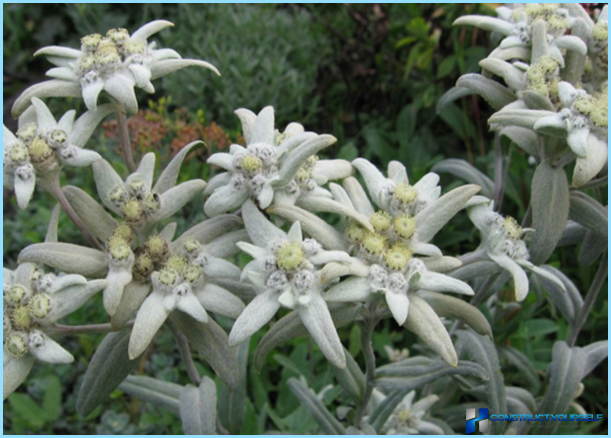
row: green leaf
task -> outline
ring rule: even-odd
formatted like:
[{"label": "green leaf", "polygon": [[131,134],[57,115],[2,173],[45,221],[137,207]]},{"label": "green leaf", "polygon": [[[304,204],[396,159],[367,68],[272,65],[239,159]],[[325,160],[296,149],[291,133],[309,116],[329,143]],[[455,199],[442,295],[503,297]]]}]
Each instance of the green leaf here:
[{"label": "green leaf", "polygon": [[219,418],[221,422],[230,433],[235,434],[239,434],[244,426],[247,396],[246,391],[248,357],[250,341],[247,340],[235,347],[238,362],[240,377],[240,381],[238,387],[233,391],[229,391],[224,384],[221,388],[219,403]]},{"label": "green leaf", "polygon": [[217,394],[215,382],[208,377],[204,377],[201,382],[198,388],[191,385],[185,387],[180,395],[180,415],[184,432],[186,435],[212,435],[216,433],[216,428],[217,414],[216,410],[217,400]]},{"label": "green leaf", "polygon": [[125,379],[138,363],[139,359],[130,360],[128,354],[128,346],[131,329],[107,334],[93,356],[85,374],[77,399],[77,410],[81,416],[87,416],[110,395],[113,390]]},{"label": "green leaf", "polygon": [[309,412],[319,425],[323,432],[330,435],[345,435],[346,431],[344,427],[328,410],[320,399],[301,381],[295,378],[290,378],[286,383],[293,394]]},{"label": "green leaf", "polygon": [[456,367],[450,365],[438,359],[434,360],[430,359],[425,364],[423,360],[413,361],[413,359],[422,359],[417,357],[409,359],[381,367],[376,372],[376,386],[386,390],[399,389],[403,389],[409,391],[420,388],[426,384],[447,376],[457,375],[466,376],[473,376],[485,381],[489,380],[487,372],[480,364],[467,361],[459,361]]},{"label": "green leaf", "polygon": [[59,419],[62,411],[62,393],[61,382],[57,376],[52,375],[47,378],[47,388],[44,395],[42,406],[46,414],[49,421],[55,421]]},{"label": "green leaf", "polygon": [[528,383],[533,394],[537,394],[540,389],[541,382],[536,370],[527,356],[519,350],[513,347],[507,347],[500,349],[501,355],[509,362],[516,367],[520,374]]},{"label": "green leaf", "polygon": [[583,192],[575,191],[571,191],[569,198],[570,202],[569,218],[604,237],[605,241],[608,237],[608,212],[606,208],[594,199]]},{"label": "green leaf", "polygon": [[[490,378],[486,383],[489,407],[492,412],[506,412],[506,398],[503,374],[501,371],[497,353],[495,346],[489,338],[464,330],[459,330],[457,333],[459,340],[458,349],[466,352],[472,357],[474,361],[482,366],[486,371]],[[492,422],[491,429],[491,434],[501,434],[504,430],[506,425],[499,422]]]},{"label": "green leaf", "polygon": [[[554,344],[552,356],[552,362],[548,370],[549,376],[549,383],[547,391],[541,407],[540,412],[544,412],[565,413],[572,401],[587,368],[587,353],[581,347],[575,347],[571,348],[563,341],[558,341]],[[552,429],[546,431],[546,433],[554,433],[558,425],[557,422],[553,422]]]},{"label": "green leaf", "polygon": [[456,60],[454,56],[448,56],[441,62],[437,70],[437,79],[441,79],[449,75],[454,69],[456,62]]},{"label": "green leaf", "polygon": [[536,231],[532,237],[532,242],[529,249],[532,262],[537,265],[544,263],[553,252],[564,231],[568,220],[569,210],[569,189],[566,174],[562,167],[553,167],[545,160],[537,168],[533,177],[531,198],[533,227]]},{"label": "green leaf", "polygon": [[8,399],[9,403],[16,414],[24,420],[28,425],[37,430],[43,427],[46,422],[53,420],[47,416],[47,412],[43,409],[28,395],[20,393],[13,393]]}]

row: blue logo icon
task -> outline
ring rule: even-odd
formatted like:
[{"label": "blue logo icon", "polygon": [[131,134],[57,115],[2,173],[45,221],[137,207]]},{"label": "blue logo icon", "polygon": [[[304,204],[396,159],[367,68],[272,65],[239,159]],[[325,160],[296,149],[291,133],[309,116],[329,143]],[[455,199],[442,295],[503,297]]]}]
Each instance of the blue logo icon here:
[{"label": "blue logo icon", "polygon": [[476,408],[471,408],[466,410],[466,434],[470,434],[475,432],[475,424],[479,422],[479,431],[483,433],[487,433],[489,425],[488,416],[488,408],[479,408],[476,418]]}]

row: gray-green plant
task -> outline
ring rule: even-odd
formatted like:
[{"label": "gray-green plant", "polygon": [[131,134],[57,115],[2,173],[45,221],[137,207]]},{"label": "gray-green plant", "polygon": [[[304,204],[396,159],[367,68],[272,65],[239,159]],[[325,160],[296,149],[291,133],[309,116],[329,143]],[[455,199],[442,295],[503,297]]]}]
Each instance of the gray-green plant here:
[{"label": "gray-green plant", "polygon": [[[521,222],[501,213],[506,177],[502,153],[497,155],[495,182],[465,162],[450,160],[436,166],[468,182],[443,194],[438,173],[430,172],[416,182],[409,179],[404,163],[391,161],[385,174],[363,157],[352,161],[319,159],[317,155],[337,140],[332,135],[309,132],[298,122],[276,130],[272,106],[257,113],[243,108],[236,110],[246,143],[209,156],[208,165],[223,169],[207,183],[198,179],[178,183],[180,166],[201,142],[185,145],[155,180],[156,154],[148,153],[135,166],[125,116],[138,110],[134,87],[153,92],[152,80],[189,65],[217,69],[204,61],[184,60],[172,49],[159,49],[147,39],[172,23],[155,20],[130,35],[124,28],[83,37],[80,50],[51,46],[38,51],[56,66],[47,73],[52,79],[27,89],[12,108],[20,123],[16,135],[4,127],[4,182],[15,191],[20,209],[27,209],[37,182],[58,200],[44,241],[22,249],[15,271],[4,268],[4,400],[24,382],[36,359],[52,363],[68,363],[75,359],[52,338],[94,332],[107,333],[90,361],[78,394],[77,411],[87,416],[116,389],[179,416],[186,434],[239,433],[249,396],[246,387],[248,365],[260,372],[268,352],[295,338],[310,335],[327,360],[335,382],[316,394],[305,377],[288,379],[287,386],[325,434],[389,434],[454,433],[447,422],[427,413],[436,405],[464,416],[463,405],[449,406],[448,387],[470,396],[495,413],[566,413],[569,408],[584,411],[575,400],[584,390],[583,380],[607,355],[607,340],[580,347],[574,346],[607,276],[607,208],[580,190],[607,184],[607,7],[594,22],[579,5],[500,6],[497,17],[463,16],[456,24],[470,24],[505,35],[499,46],[481,63],[482,75],[467,74],[441,100],[440,107],[467,94],[481,94],[497,111],[489,121],[499,149],[505,136],[533,157],[537,164],[528,212]],[[519,351],[494,345],[495,317],[508,305],[497,297],[507,284],[513,285],[510,306],[525,300],[534,282],[546,285],[552,303],[569,322],[568,336],[555,342],[544,391],[527,388],[505,387],[500,356],[522,361]],[[186,386],[132,373],[163,326],[171,330],[191,383]],[[583,263],[601,262],[585,301],[569,277],[546,263],[559,244],[574,244],[584,237],[595,242],[579,254]],[[130,174],[123,177],[98,153],[84,148],[97,125],[112,112],[117,115],[120,144]],[[481,236],[480,246],[461,256],[444,255],[434,237],[464,210]],[[380,322],[389,318],[416,336],[418,355],[389,350],[390,363],[379,367],[372,341]],[[57,323],[101,291],[110,323],[68,326]],[[59,186],[63,166],[92,167],[100,202],[77,186]],[[70,111],[57,122],[41,98],[82,97],[88,111],[75,121],[76,111]],[[207,218],[178,235],[173,217],[190,201],[200,202]],[[89,247],[57,241],[60,207],[88,239]],[[343,347],[338,328],[358,326],[364,371],[353,354]],[[492,433],[529,432],[529,424],[492,423]],[[206,362],[220,381],[200,375],[198,360]],[[327,406],[330,393],[344,395],[333,413]],[[267,326],[267,330],[250,356],[251,338]],[[568,185],[567,170],[574,160],[572,186]],[[443,292],[472,296],[470,303]],[[533,365],[521,362],[528,373]]]}]

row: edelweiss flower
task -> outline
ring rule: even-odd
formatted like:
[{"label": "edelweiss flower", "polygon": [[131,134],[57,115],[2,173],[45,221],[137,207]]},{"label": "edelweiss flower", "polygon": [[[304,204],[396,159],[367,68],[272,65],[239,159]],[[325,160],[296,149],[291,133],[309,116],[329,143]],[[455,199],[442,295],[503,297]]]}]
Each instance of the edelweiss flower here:
[{"label": "edelweiss flower", "polygon": [[146,349],[159,329],[174,310],[182,311],[201,323],[208,323],[207,310],[234,318],[241,314],[244,307],[242,302],[228,291],[207,281],[207,275],[219,276],[228,275],[239,279],[240,269],[228,262],[211,257],[213,263],[209,263],[209,258],[203,250],[201,245],[196,239],[187,239],[182,242],[181,255],[171,255],[160,269],[151,273],[152,292],[144,301],[138,311],[129,343],[129,355],[132,359],[141,355]]},{"label": "edelweiss flower", "polygon": [[408,248],[401,245],[396,245],[385,251],[384,257],[385,264],[372,264],[366,268],[367,277],[352,277],[331,288],[325,295],[325,299],[329,302],[343,302],[366,301],[372,293],[380,292],[384,294],[388,308],[399,325],[403,325],[408,318],[409,298],[413,293],[419,290],[425,290],[441,292],[453,292],[468,295],[474,295],[473,291],[469,285],[459,280],[437,272],[430,271],[422,260],[413,258]]},{"label": "edelweiss flower", "polygon": [[106,282],[102,280],[90,281],[79,275],[57,275],[50,273],[46,274],[33,263],[22,263],[14,272],[4,268],[3,283],[4,308],[3,313],[3,337],[4,341],[3,360],[3,399],[7,398],[27,377],[36,359],[49,363],[71,363],[74,359],[71,354],[48,336],[47,331],[57,321],[78,309],[92,296],[104,287]]},{"label": "edelweiss flower", "polygon": [[577,89],[568,82],[559,82],[558,91],[562,109],[557,113],[552,113],[539,119],[534,125],[534,129],[539,133],[566,138],[568,145],[577,156],[577,163],[572,182],[577,186],[583,185],[595,176],[603,168],[607,161],[608,152],[606,143],[608,123],[608,90],[606,86],[601,92],[592,95],[583,90]]},{"label": "edelweiss flower", "polygon": [[476,196],[469,201],[468,208],[469,218],[482,234],[482,243],[477,251],[494,262],[512,275],[514,281],[516,300],[523,301],[527,296],[529,289],[529,281],[524,269],[528,270],[555,283],[564,290],[564,285],[554,276],[529,262],[529,253],[523,238],[526,233],[536,231],[532,229],[522,229],[514,218],[504,217],[493,211],[494,202],[482,196]]},{"label": "edelweiss flower", "polygon": [[136,113],[139,108],[133,87],[138,87],[151,94],[155,91],[151,81],[188,66],[198,66],[210,69],[219,74],[218,70],[208,62],[181,58],[177,52],[171,49],[156,49],[156,43],[148,43],[147,39],[154,34],[173,25],[170,21],[157,20],[143,26],[131,35],[126,29],[110,29],[104,37],[99,34],[93,34],[82,37],[80,50],[56,46],[45,47],[36,52],[34,56],[43,55],[57,67],[50,69],[46,75],[54,79],[31,86],[16,100],[13,109],[13,115],[18,116],[28,107],[31,97],[62,96],[82,97],[88,109],[93,110],[97,107],[98,96],[104,90],[131,113]]},{"label": "edelweiss flower", "polygon": [[244,268],[243,275],[254,284],[258,294],[246,308],[236,321],[229,336],[229,344],[233,346],[243,342],[268,322],[274,316],[281,306],[296,310],[310,334],[330,362],[341,368],[345,367],[345,358],[342,346],[322,294],[323,290],[320,280],[320,272],[316,267],[331,262],[350,262],[349,255],[341,251],[327,251],[314,239],[303,239],[300,223],[296,221],[287,234],[267,220],[252,201],[246,201],[243,206],[243,214],[245,225],[253,244],[241,242],[237,246],[255,258]]},{"label": "edelweiss flower", "polygon": [[512,9],[503,5],[495,10],[500,18],[481,16],[464,16],[457,19],[453,25],[471,25],[485,30],[498,32],[505,36],[500,45],[501,50],[516,47],[532,47],[535,29],[538,19],[544,24],[542,28],[549,48],[550,55],[564,66],[564,58],[562,54],[562,49],[575,50],[585,55],[587,48],[580,38],[570,35],[565,35],[566,31],[571,28],[575,20],[566,8],[562,8],[557,4],[529,4],[525,5],[517,5]]},{"label": "edelweiss flower", "polygon": [[[318,151],[334,143],[336,139],[330,135],[305,132],[303,126],[297,123],[290,123],[282,134],[274,130],[274,109],[269,105],[257,115],[245,108],[235,111],[242,123],[243,131],[247,146],[231,145],[229,153],[215,153],[206,162],[220,167],[228,171],[214,177],[205,192],[209,197],[204,206],[205,213],[210,217],[227,212],[233,212],[240,208],[245,201],[251,197],[255,198],[260,208],[264,209],[271,205],[277,192],[284,192],[284,202],[287,198],[296,200],[302,192],[310,193],[314,196],[328,196],[325,190],[318,186],[317,181],[322,182],[337,177],[337,167],[321,164],[315,156]],[[346,167],[341,165],[340,178]]]},{"label": "edelweiss flower", "polygon": [[444,431],[440,427],[433,423],[422,420],[428,411],[440,398],[436,395],[432,394],[420,399],[416,403],[412,403],[416,395],[415,391],[410,391],[397,406],[387,421],[383,428],[383,432],[387,435],[443,435]]},{"label": "edelweiss flower", "polygon": [[19,120],[19,129],[16,136],[3,124],[4,164],[4,187],[14,187],[18,205],[22,209],[26,208],[32,196],[37,180],[45,186],[56,181],[63,166],[85,167],[101,159],[100,155],[83,147],[101,120],[115,109],[110,105],[104,105],[93,111],[88,111],[75,121],[75,110],[69,111],[57,122],[45,104],[37,98],[32,98],[33,109],[23,114]]},{"label": "edelweiss flower", "polygon": [[[93,164],[94,175],[98,193],[104,205],[120,217],[141,234],[146,233],[153,228],[155,224],[171,216],[205,188],[206,184],[204,180],[192,180],[176,185],[177,171],[183,161],[185,153],[174,158],[167,168],[169,173],[164,172],[153,186],[153,180],[155,165],[155,153],[149,153],[143,157],[136,172],[128,176],[125,182],[105,159]],[[195,142],[185,147],[187,151],[201,142]]]}]

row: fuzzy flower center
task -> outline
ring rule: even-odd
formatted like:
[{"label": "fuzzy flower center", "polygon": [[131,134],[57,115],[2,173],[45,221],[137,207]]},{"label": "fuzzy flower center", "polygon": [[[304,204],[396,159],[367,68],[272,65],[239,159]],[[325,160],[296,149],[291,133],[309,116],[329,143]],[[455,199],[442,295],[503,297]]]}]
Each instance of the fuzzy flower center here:
[{"label": "fuzzy flower center", "polygon": [[6,292],[5,290],[4,296],[5,300],[11,304],[15,305],[21,303],[25,297],[27,292],[24,287],[18,284],[11,286]]},{"label": "fuzzy flower center", "polygon": [[378,211],[370,218],[370,222],[376,232],[381,233],[387,231],[390,227],[392,223],[392,218],[387,212],[383,211]]},{"label": "fuzzy flower center", "polygon": [[277,263],[280,268],[286,271],[294,270],[300,267],[305,260],[305,258],[301,243],[297,242],[288,242],[281,246],[276,252]]},{"label": "fuzzy flower center", "polygon": [[394,219],[394,228],[397,234],[403,238],[407,239],[411,238],[414,234],[416,230],[416,222],[415,218],[409,215],[401,215]]},{"label": "fuzzy flower center", "polygon": [[503,225],[506,231],[508,236],[514,239],[519,239],[523,236],[524,232],[518,222],[512,217],[506,217]]},{"label": "fuzzy flower center", "polygon": [[21,334],[13,333],[7,337],[4,344],[9,353],[15,357],[19,357],[24,355],[28,351],[27,342]]},{"label": "fuzzy flower center", "polygon": [[385,257],[385,262],[389,269],[394,270],[402,270],[406,268],[412,256],[412,255],[408,248],[402,245],[394,245],[391,249],[386,252]]},{"label": "fuzzy flower center", "polygon": [[27,305],[23,305],[15,308],[12,313],[11,318],[13,327],[20,331],[28,331],[32,323],[30,314],[30,310]]},{"label": "fuzzy flower center", "polygon": [[38,319],[42,319],[46,317],[49,313],[51,308],[51,300],[49,296],[42,293],[37,293],[31,300],[29,304],[30,310],[31,315]]},{"label": "fuzzy flower center", "polygon": [[403,183],[396,185],[394,193],[394,197],[400,202],[406,204],[413,202],[417,198],[418,192],[416,188],[408,184]]},{"label": "fuzzy flower center", "polygon": [[383,236],[379,234],[375,233],[368,233],[366,237],[363,239],[362,244],[365,250],[369,253],[373,255],[379,255],[383,254],[386,249],[387,245],[387,239]]},{"label": "fuzzy flower center", "polygon": [[356,242],[362,242],[366,236],[368,232],[362,225],[353,221],[349,223],[347,229],[347,233],[350,240]]}]

